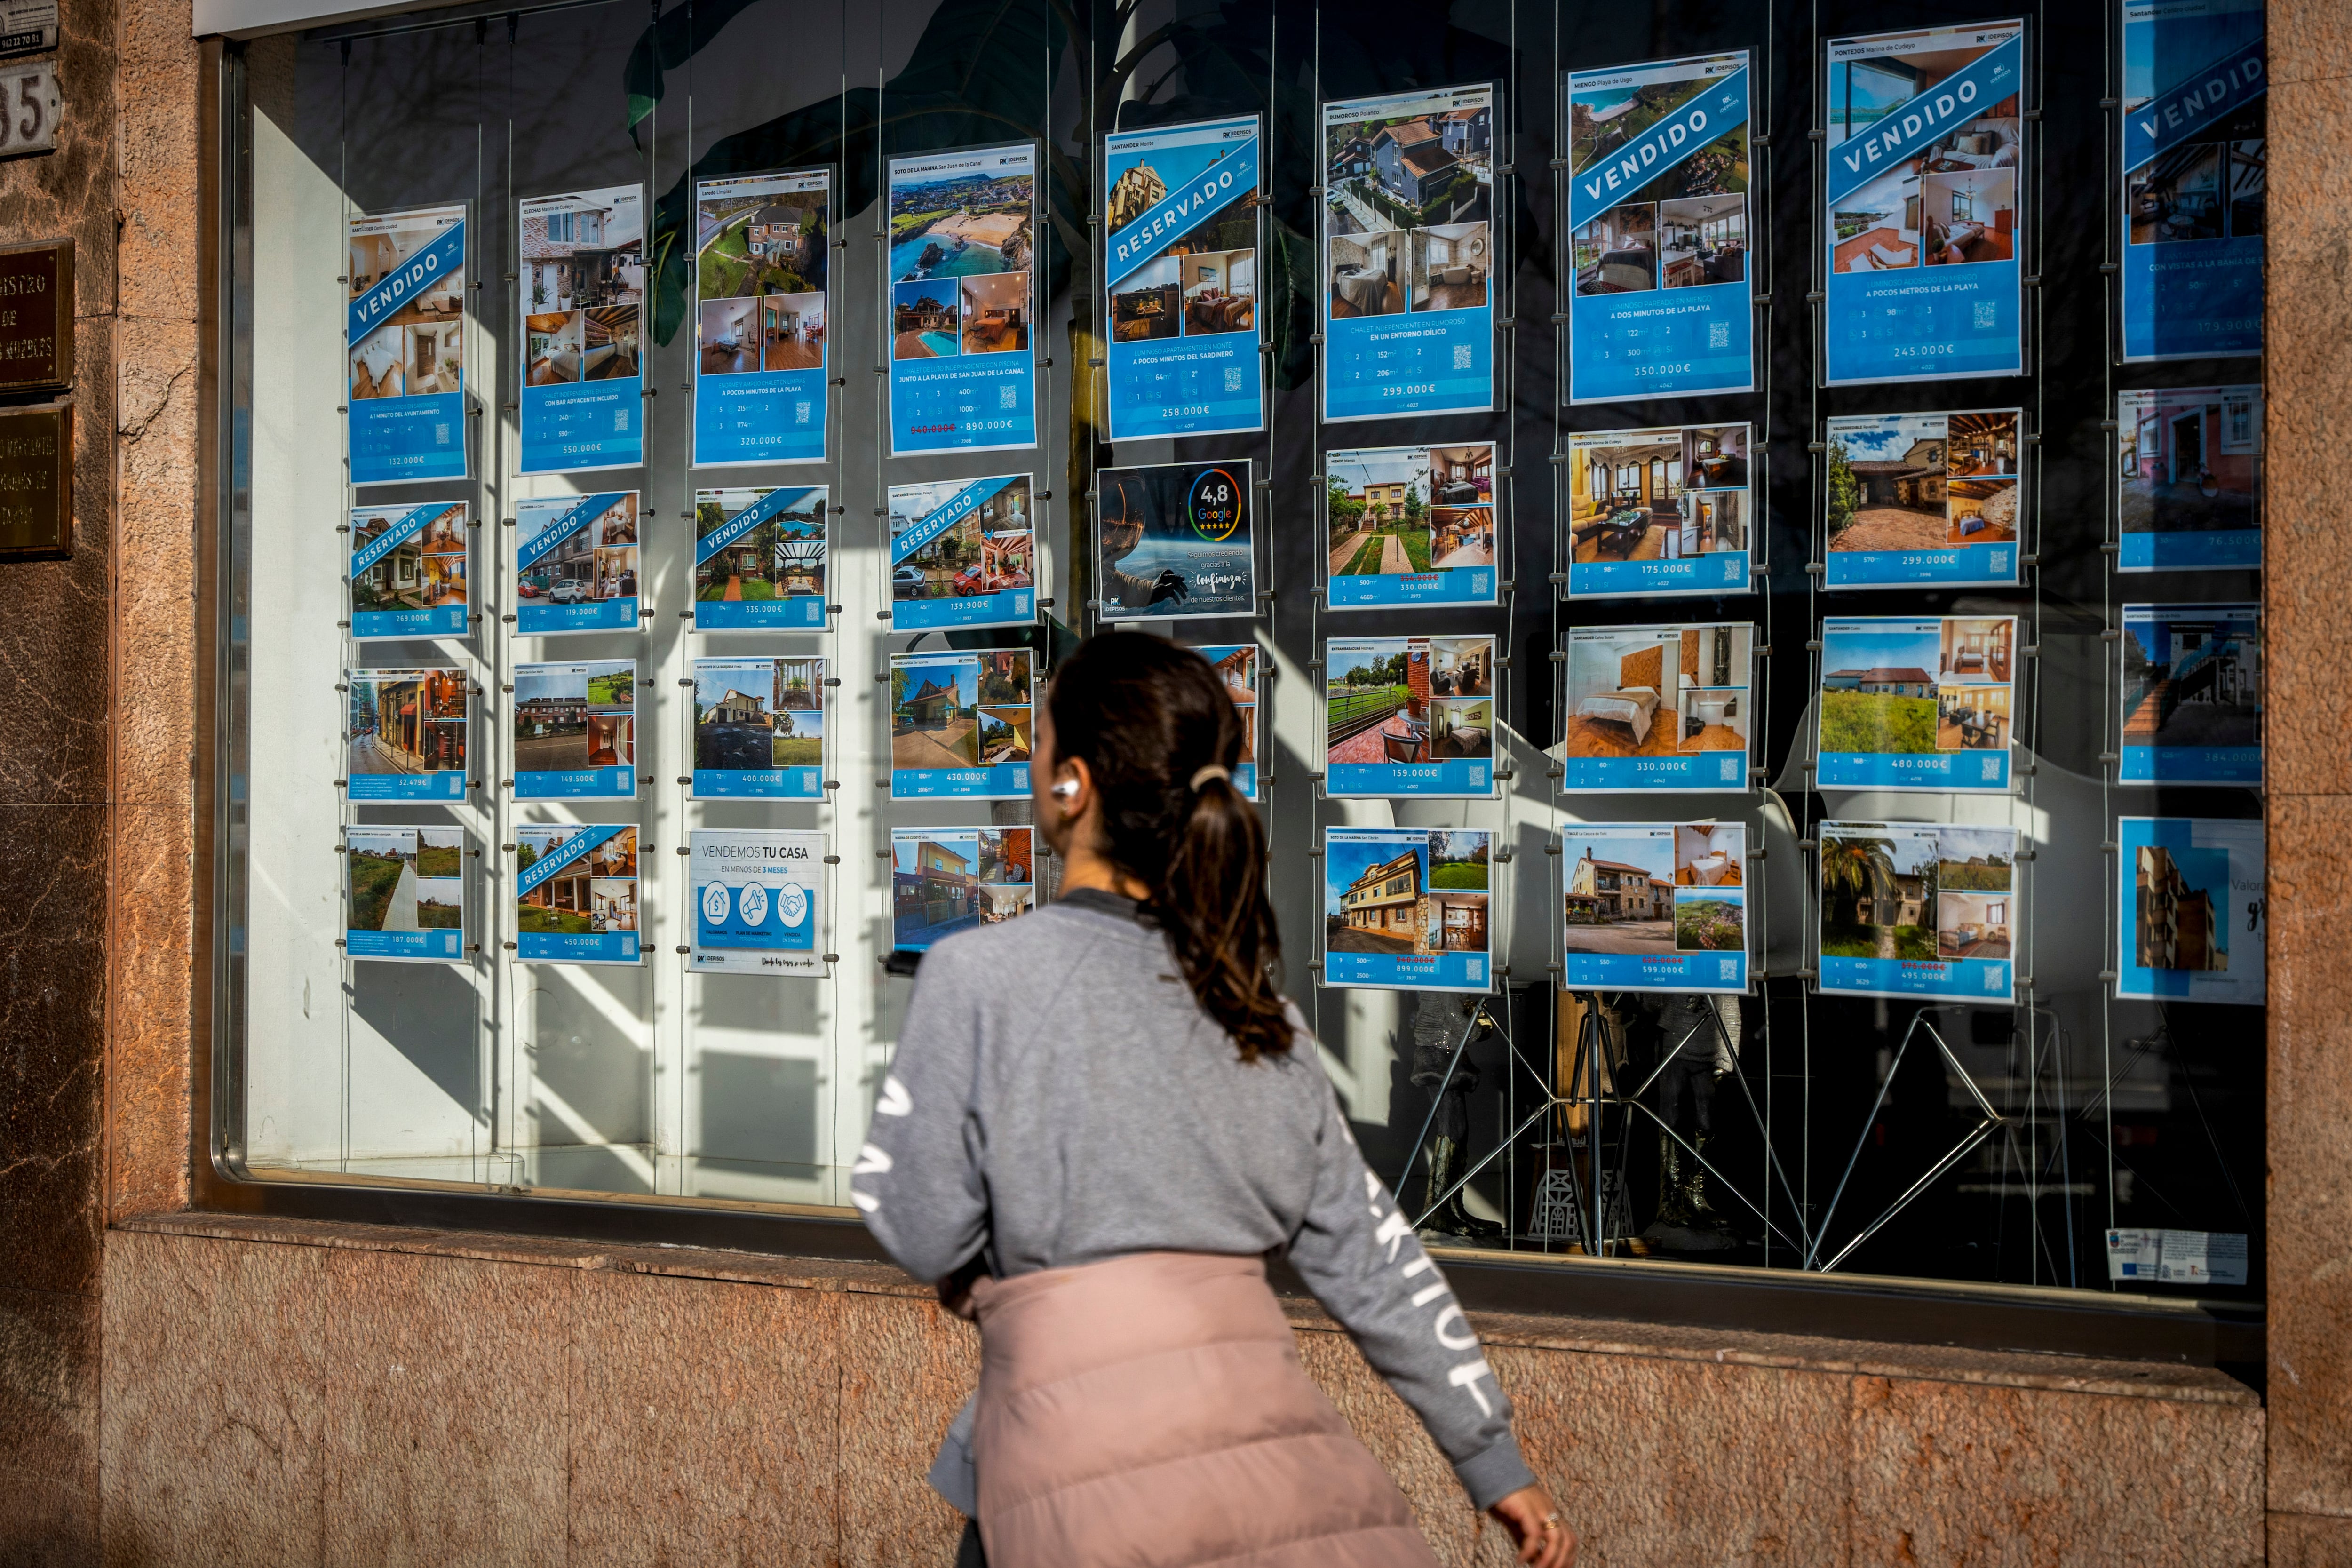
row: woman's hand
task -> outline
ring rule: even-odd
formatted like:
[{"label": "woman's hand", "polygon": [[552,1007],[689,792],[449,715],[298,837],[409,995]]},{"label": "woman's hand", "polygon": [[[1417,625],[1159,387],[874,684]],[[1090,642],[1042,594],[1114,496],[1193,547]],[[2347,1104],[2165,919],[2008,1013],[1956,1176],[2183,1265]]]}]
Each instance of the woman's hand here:
[{"label": "woman's hand", "polygon": [[1573,1568],[1579,1542],[1574,1532],[1565,1525],[1547,1492],[1540,1485],[1531,1485],[1504,1497],[1488,1511],[1510,1531],[1518,1547],[1518,1561],[1542,1568]]}]

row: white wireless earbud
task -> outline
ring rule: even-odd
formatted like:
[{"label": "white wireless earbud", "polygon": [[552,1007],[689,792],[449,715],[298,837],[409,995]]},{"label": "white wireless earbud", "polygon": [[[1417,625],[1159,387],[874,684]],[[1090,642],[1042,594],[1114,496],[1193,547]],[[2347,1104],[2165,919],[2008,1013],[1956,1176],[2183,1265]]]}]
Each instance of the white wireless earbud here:
[{"label": "white wireless earbud", "polygon": [[1078,793],[1079,785],[1076,781],[1062,781],[1052,785],[1049,793],[1058,799],[1066,800],[1073,797]]}]

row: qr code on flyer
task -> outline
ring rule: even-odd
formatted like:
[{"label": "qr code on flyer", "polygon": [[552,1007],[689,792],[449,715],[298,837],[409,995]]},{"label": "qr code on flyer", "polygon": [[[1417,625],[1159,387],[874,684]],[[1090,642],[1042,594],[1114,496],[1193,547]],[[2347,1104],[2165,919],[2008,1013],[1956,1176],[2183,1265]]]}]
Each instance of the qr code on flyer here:
[{"label": "qr code on flyer", "polygon": [[1473,369],[1473,349],[1471,344],[1465,343],[1454,345],[1452,351],[1452,369],[1458,371],[1467,371]]}]

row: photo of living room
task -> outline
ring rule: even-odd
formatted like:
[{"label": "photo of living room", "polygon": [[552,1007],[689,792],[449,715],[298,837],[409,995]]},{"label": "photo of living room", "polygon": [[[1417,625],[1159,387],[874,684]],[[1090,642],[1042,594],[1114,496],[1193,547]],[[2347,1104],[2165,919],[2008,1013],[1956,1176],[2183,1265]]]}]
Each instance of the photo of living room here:
[{"label": "photo of living room", "polygon": [[1024,351],[1029,347],[1028,300],[1030,273],[1023,271],[968,276],[961,279],[961,344],[964,354],[975,354]]},{"label": "photo of living room", "polygon": [[1861,273],[1913,268],[1920,265],[1919,180],[1911,163],[1906,162],[1843,198],[1831,216],[1833,228],[1832,270],[1843,273]]},{"label": "photo of living room", "polygon": [[1940,683],[2005,684],[2011,682],[2011,655],[2016,622],[2009,617],[1948,617],[1942,620],[1938,677]]},{"label": "photo of living room", "polygon": [[2169,149],[2133,174],[2126,195],[2132,245],[2159,244],[2260,236],[2265,231],[2267,146],[2262,139],[2233,142],[2192,143]]},{"label": "photo of living room", "polygon": [[1407,235],[1402,230],[1381,230],[1368,233],[1330,237],[1328,254],[1329,310],[1333,321],[1403,312],[1406,300],[1399,280],[1404,274]]},{"label": "photo of living room", "polygon": [[1731,426],[1579,434],[1571,438],[1570,489],[1573,560],[1578,563],[1685,559],[1747,547],[1748,426]]},{"label": "photo of living room", "polygon": [[1416,312],[1480,309],[1488,304],[1488,284],[1491,268],[1491,238],[1489,224],[1479,222],[1421,228],[1412,231],[1412,309]]},{"label": "photo of living room", "polygon": [[1657,288],[1656,205],[1653,203],[1635,203],[1614,208],[1576,229],[1572,240],[1576,293],[1582,297],[1643,291]]},{"label": "photo of living room", "polygon": [[1921,180],[1920,237],[1927,266],[2005,261],[2014,258],[2016,171],[2005,167],[1927,174]]},{"label": "photo of living room", "polygon": [[1663,287],[1670,289],[1743,282],[1748,246],[1746,194],[1727,194],[1669,200],[1659,203],[1657,222],[1663,250]]},{"label": "photo of living room", "polygon": [[822,368],[826,321],[824,295],[821,291],[762,296],[760,300],[762,350],[762,369],[770,372]]},{"label": "photo of living room", "polygon": [[1939,686],[1937,697],[1937,750],[1940,752],[1994,751],[2004,749],[2010,744],[2012,689],[2007,686],[1943,685]]},{"label": "photo of living room", "polygon": [[1181,253],[1172,258],[1180,265],[1182,282],[1182,331],[1185,336],[1210,335],[1250,331],[1255,324],[1256,251],[1250,249]]},{"label": "photo of living room", "polygon": [[1173,338],[1180,332],[1181,258],[1163,256],[1148,262],[1122,280],[1110,295],[1111,336],[1114,342],[1129,342]]}]

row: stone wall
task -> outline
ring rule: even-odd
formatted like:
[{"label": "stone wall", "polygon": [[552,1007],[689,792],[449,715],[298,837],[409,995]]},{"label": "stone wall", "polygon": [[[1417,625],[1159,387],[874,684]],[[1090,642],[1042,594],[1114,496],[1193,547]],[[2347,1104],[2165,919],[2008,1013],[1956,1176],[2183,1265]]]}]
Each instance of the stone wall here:
[{"label": "stone wall", "polygon": [[[887,1268],[293,1222],[189,1219],[133,1222],[106,1238],[107,1358],[103,1447],[107,1563],[389,1564],[947,1564],[960,1522],[921,1479],[936,1445],[976,1374],[976,1336]],[[1685,1568],[1696,1563],[2048,1563],[2246,1568],[2263,1562],[2263,1409],[2242,1385],[2208,1370],[1540,1319],[1479,1319],[1530,1458],[1588,1542],[1586,1563]],[[1501,1531],[1476,1519],[1418,1424],[1327,1319],[1296,1304],[1304,1363],[1405,1489],[1444,1563],[1507,1563]]]}]

